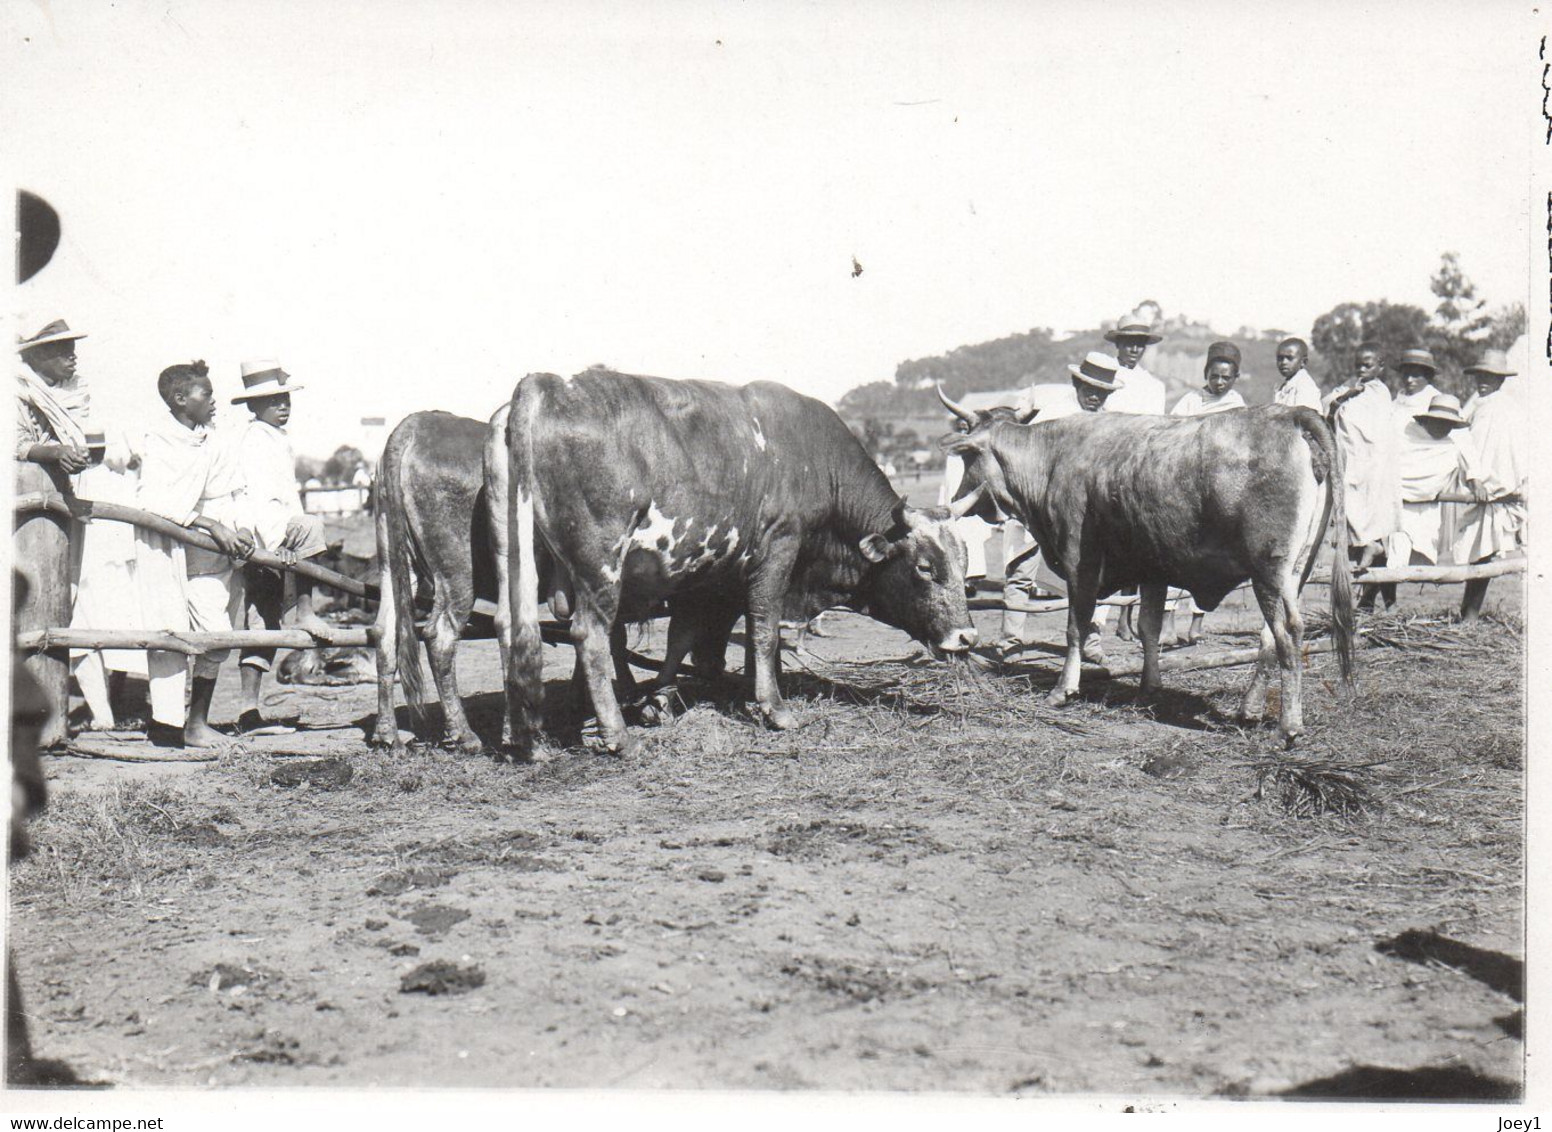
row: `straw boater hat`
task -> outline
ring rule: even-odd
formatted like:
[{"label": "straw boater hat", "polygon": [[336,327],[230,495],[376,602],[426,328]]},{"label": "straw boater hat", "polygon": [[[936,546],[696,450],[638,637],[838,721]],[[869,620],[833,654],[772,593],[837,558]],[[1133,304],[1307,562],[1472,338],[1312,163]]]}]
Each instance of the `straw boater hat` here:
[{"label": "straw boater hat", "polygon": [[1241,352],[1237,346],[1231,342],[1225,341],[1216,341],[1209,346],[1206,361],[1208,365],[1219,360],[1226,360],[1232,362],[1237,369],[1241,363]]},{"label": "straw boater hat", "polygon": [[1465,427],[1468,423],[1461,414],[1458,399],[1448,394],[1439,394],[1433,398],[1425,411],[1414,415],[1414,419],[1420,420],[1427,419],[1436,420],[1448,423],[1455,427]]},{"label": "straw boater hat", "polygon": [[1430,351],[1424,348],[1411,348],[1402,352],[1397,361],[1397,368],[1402,369],[1409,366],[1427,369],[1431,372],[1438,373],[1438,368],[1434,358]]},{"label": "straw boater hat", "polygon": [[1149,345],[1162,341],[1162,336],[1156,333],[1151,325],[1143,320],[1141,316],[1134,312],[1118,319],[1115,327],[1104,335],[1105,340],[1116,344],[1120,338],[1144,338]]},{"label": "straw boater hat", "polygon": [[18,348],[19,352],[25,352],[33,348],[56,342],[82,339],[88,335],[84,333],[71,331],[64,320],[57,319],[48,323],[30,337],[19,340]]},{"label": "straw boater hat", "polygon": [[1116,359],[1096,351],[1090,351],[1081,363],[1067,365],[1069,373],[1078,380],[1097,388],[1112,392],[1122,387],[1122,383],[1118,378],[1118,363]]},{"label": "straw boater hat", "polygon": [[244,389],[242,393],[232,399],[233,404],[281,393],[289,393],[304,388],[303,384],[290,382],[290,375],[282,369],[279,362],[272,358],[241,363],[241,373]]},{"label": "straw boater hat", "polygon": [[1463,371],[1465,374],[1480,373],[1504,377],[1516,375],[1517,371],[1510,369],[1505,351],[1491,349],[1484,352],[1480,361],[1465,367]]}]

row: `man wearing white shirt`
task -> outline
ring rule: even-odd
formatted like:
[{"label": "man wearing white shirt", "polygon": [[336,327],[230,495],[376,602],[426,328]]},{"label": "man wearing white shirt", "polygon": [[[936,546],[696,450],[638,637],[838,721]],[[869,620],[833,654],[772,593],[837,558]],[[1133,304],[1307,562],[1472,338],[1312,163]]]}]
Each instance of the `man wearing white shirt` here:
[{"label": "man wearing white shirt", "polygon": [[1440,392],[1431,382],[1438,368],[1430,351],[1423,348],[1413,348],[1403,351],[1399,358],[1397,367],[1403,385],[1393,403],[1399,429],[1404,429],[1413,422],[1414,415],[1426,411]]},{"label": "man wearing white shirt", "polygon": [[1439,392],[1427,406],[1414,414],[1400,434],[1400,467],[1403,503],[1400,530],[1391,538],[1387,557],[1398,564],[1437,564],[1440,560],[1445,513],[1439,495],[1457,491],[1472,460],[1463,441],[1467,423],[1460,412],[1457,399]]},{"label": "man wearing white shirt", "polygon": [[[1355,357],[1355,374],[1351,381],[1333,392],[1328,399],[1336,439],[1344,452],[1349,553],[1361,566],[1383,566],[1386,562],[1385,541],[1400,528],[1401,490],[1393,400],[1384,379],[1384,353],[1376,342],[1361,343]],[[1359,608],[1373,610],[1377,591],[1389,608],[1395,604],[1395,586],[1364,586]]]},{"label": "man wearing white shirt", "polygon": [[[251,553],[254,539],[247,528],[242,474],[230,442],[211,428],[217,406],[204,361],[167,367],[158,378],[158,391],[171,414],[145,432],[136,502],[143,509],[182,525],[207,531],[220,551],[188,547],[166,535],[137,527],[136,571],[144,624],[169,631],[231,631],[243,605],[242,575],[233,566]],[[210,747],[223,740],[207,720],[217,676],[226,651],[205,652],[194,659],[194,677],[185,718],[184,709],[188,661],[182,653],[152,649],[148,655],[152,715],[147,737],[158,746]]]},{"label": "man wearing white shirt", "polygon": [[1105,340],[1115,345],[1120,387],[1105,404],[1106,411],[1161,415],[1165,413],[1166,388],[1164,383],[1139,364],[1148,346],[1163,340],[1140,315],[1133,314],[1119,319],[1115,328],[1105,334]]},{"label": "man wearing white shirt", "polygon": [[[1505,379],[1515,375],[1503,350],[1487,350],[1482,359],[1463,372],[1477,384],[1476,408],[1470,420],[1467,477],[1473,493],[1481,502],[1464,511],[1456,537],[1460,560],[1475,564],[1513,555],[1524,546],[1528,514],[1526,499],[1530,456],[1525,429],[1525,410],[1514,393],[1503,387]],[[1481,614],[1489,579],[1467,581],[1461,609],[1462,620],[1473,620]]]},{"label": "man wearing white shirt", "polygon": [[[277,361],[266,359],[242,364],[243,393],[232,399],[233,404],[247,404],[254,417],[244,426],[238,446],[256,544],[293,561],[314,556],[326,549],[321,520],[304,512],[295,478],[295,454],[285,429],[292,412],[291,394],[305,387],[292,381]],[[311,586],[298,587],[296,575],[249,564],[244,571],[250,606],[250,627],[279,628],[286,610],[295,608],[295,626],[326,642],[331,636],[331,627],[314,613]],[[264,721],[258,706],[263,673],[271,669],[276,649],[250,646],[242,650],[239,665],[244,707],[238,721],[239,734],[283,734],[295,730],[288,725]]]},{"label": "man wearing white shirt", "polygon": [[1321,394],[1318,386],[1307,369],[1308,354],[1309,350],[1307,343],[1301,338],[1289,337],[1280,342],[1276,354],[1276,364],[1283,381],[1274,394],[1274,404],[1306,407],[1318,412],[1322,411]]}]

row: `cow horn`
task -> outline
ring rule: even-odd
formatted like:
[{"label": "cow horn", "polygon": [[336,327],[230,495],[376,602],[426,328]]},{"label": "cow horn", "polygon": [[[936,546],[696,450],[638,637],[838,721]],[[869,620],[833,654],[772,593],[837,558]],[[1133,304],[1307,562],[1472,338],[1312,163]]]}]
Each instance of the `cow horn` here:
[{"label": "cow horn", "polygon": [[969,425],[974,426],[977,422],[976,415],[971,411],[964,408],[946,396],[940,385],[935,385],[937,395],[944,406],[955,416]]},{"label": "cow horn", "polygon": [[985,490],[985,484],[979,484],[970,493],[951,502],[948,507],[951,516],[955,518],[961,518],[970,512],[979,502]]}]

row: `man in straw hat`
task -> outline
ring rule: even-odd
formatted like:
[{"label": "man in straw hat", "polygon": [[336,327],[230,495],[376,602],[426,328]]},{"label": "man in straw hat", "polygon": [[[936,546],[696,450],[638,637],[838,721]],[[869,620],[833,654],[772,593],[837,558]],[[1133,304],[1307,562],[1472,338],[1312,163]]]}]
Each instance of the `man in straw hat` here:
[{"label": "man in straw hat", "polygon": [[[69,494],[70,477],[88,465],[84,423],[87,397],[76,375],[76,342],[87,335],[71,330],[63,319],[54,319],[17,344],[21,363],[17,368],[18,430],[14,448],[16,494],[47,493]],[[70,577],[70,521],[52,512],[32,511],[19,515],[13,538],[14,561],[30,575],[30,600],[17,612],[17,632],[68,626],[71,612]],[[66,704],[69,673],[64,662],[44,652],[34,652],[24,662],[52,701],[62,706],[48,721],[41,742],[47,748],[66,738]]]},{"label": "man in straw hat", "polygon": [[[1463,370],[1476,386],[1475,404],[1470,417],[1467,477],[1478,502],[1463,512],[1456,537],[1459,558],[1473,564],[1513,555],[1524,545],[1528,513],[1525,499],[1529,470],[1529,455],[1525,437],[1523,407],[1504,385],[1505,379],[1516,375],[1503,350],[1487,350],[1479,361]],[[1461,609],[1462,620],[1473,620],[1481,614],[1489,579],[1467,581]]]},{"label": "man in straw hat", "polygon": [[1309,346],[1302,338],[1290,337],[1279,343],[1276,353],[1276,365],[1282,380],[1273,397],[1274,403],[1294,407],[1306,407],[1318,412],[1322,411],[1321,396],[1319,387],[1307,369]]},{"label": "man in straw hat", "polygon": [[[166,367],[156,385],[170,415],[145,433],[137,500],[140,508],[209,534],[220,551],[191,547],[158,532],[137,529],[137,566],[143,614],[147,626],[178,631],[212,632],[231,631],[243,608],[243,580],[233,565],[253,552],[253,537],[248,527],[242,472],[231,442],[211,428],[217,405],[204,361]],[[158,746],[211,747],[223,740],[208,722],[219,667],[228,655],[226,651],[205,652],[195,657],[186,717],[184,711],[188,661],[182,653],[154,650],[148,656],[152,716],[147,735]]]},{"label": "man in straw hat", "polygon": [[1413,413],[1400,434],[1400,473],[1402,496],[1401,526],[1389,542],[1387,559],[1398,564],[1436,564],[1445,548],[1444,505],[1438,501],[1439,495],[1460,490],[1469,457],[1462,444],[1466,424],[1455,397],[1437,391],[1428,405]]},{"label": "man in straw hat", "polygon": [[1427,409],[1441,392],[1432,383],[1439,370],[1430,351],[1421,347],[1413,347],[1402,352],[1397,361],[1397,368],[1401,381],[1401,387],[1393,402],[1398,430],[1404,430],[1412,424],[1416,414]]},{"label": "man in straw hat", "polygon": [[1141,366],[1140,362],[1148,347],[1163,340],[1141,313],[1134,312],[1117,320],[1116,326],[1105,334],[1105,340],[1115,345],[1120,387],[1106,406],[1106,411],[1146,414],[1164,414],[1166,402],[1166,388],[1164,383]]},{"label": "man in straw hat", "polygon": [[[1385,364],[1383,351],[1377,343],[1368,340],[1357,348],[1353,378],[1327,398],[1336,438],[1344,453],[1349,554],[1362,567],[1386,565],[1385,541],[1401,527],[1401,495],[1393,398],[1384,380]],[[1395,585],[1363,587],[1359,608],[1373,611],[1377,590],[1388,608],[1395,604]]]},{"label": "man in straw hat", "polygon": [[[295,477],[295,454],[285,428],[292,414],[292,393],[304,389],[273,359],[244,362],[240,368],[243,390],[231,403],[246,404],[253,415],[240,434],[239,454],[256,545],[291,561],[313,557],[327,548],[321,520],[304,512]],[[297,575],[249,564],[243,570],[248,597],[250,627],[279,628],[286,612],[294,609],[294,626],[326,642],[332,638],[332,629],[314,611],[314,590],[310,583],[298,584]],[[283,734],[295,729],[286,724],[267,722],[258,706],[263,674],[271,669],[276,649],[249,646],[241,651],[239,663],[243,706],[237,725],[240,734]]]},{"label": "man in straw hat", "polygon": [[[1166,384],[1142,367],[1141,360],[1148,347],[1162,341],[1162,336],[1156,333],[1150,321],[1140,312],[1133,312],[1118,319],[1115,327],[1105,334],[1105,340],[1115,345],[1121,387],[1110,399],[1106,411],[1142,414],[1164,414],[1166,410]],[[1134,640],[1131,606],[1122,607],[1116,634],[1124,640]]]}]

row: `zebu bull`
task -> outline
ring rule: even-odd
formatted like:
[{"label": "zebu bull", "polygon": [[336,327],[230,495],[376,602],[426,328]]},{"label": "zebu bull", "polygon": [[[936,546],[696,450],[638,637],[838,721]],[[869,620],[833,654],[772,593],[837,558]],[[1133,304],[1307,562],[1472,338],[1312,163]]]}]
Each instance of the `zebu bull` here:
[{"label": "zebu bull", "polygon": [[[391,747],[399,743],[394,710],[394,680],[402,679],[407,703],[417,712],[425,695],[417,642],[424,640],[444,716],[444,744],[477,752],[483,744],[469,725],[457,688],[455,655],[478,598],[493,603],[505,671],[507,646],[506,545],[506,421],[510,406],[503,404],[488,423],[439,411],[416,412],[403,420],[391,433],[378,468],[375,516],[381,595],[376,626],[376,670],[378,709],[372,744]],[[696,638],[693,654],[698,669],[711,676],[720,671],[727,640],[726,626],[719,638],[706,637],[694,610],[681,615],[681,631]],[[617,679],[628,688],[634,686],[624,653],[624,628],[617,625],[613,641]],[[294,657],[301,666],[326,661],[322,651],[293,652],[277,677],[284,683]],[[317,676],[301,676],[302,683],[352,683],[348,678],[334,679],[321,671]],[[552,613],[561,619],[570,615],[561,594],[553,594]],[[549,561],[541,548],[538,567],[548,593]],[[491,496],[486,495],[486,461],[496,468]]]},{"label": "zebu bull", "polygon": [[[1158,639],[1168,585],[1189,589],[1201,609],[1214,610],[1228,592],[1249,579],[1266,623],[1260,659],[1240,707],[1242,718],[1258,717],[1263,712],[1273,645],[1281,671],[1280,731],[1290,745],[1302,731],[1302,621],[1298,600],[1328,526],[1336,540],[1346,533],[1341,453],[1324,421],[1310,409],[1269,406],[1191,418],[1095,413],[1024,425],[981,421],[943,396],[944,404],[971,427],[968,435],[944,437],[943,446],[966,461],[961,494],[1014,515],[1027,526],[1053,569],[1069,583],[1067,653],[1061,680],[1049,698],[1058,705],[1078,691],[1082,641],[1097,599],[1134,585],[1140,587],[1140,628],[1144,646],[1143,691],[1159,689]],[[1332,625],[1343,679],[1351,687],[1354,614],[1350,568],[1340,547],[1334,556],[1331,595]]]},{"label": "zebu bull", "polygon": [[[533,373],[518,383],[509,420],[509,556],[512,646],[507,678],[510,731],[520,753],[530,752],[540,722],[539,547],[548,550],[573,613],[571,626],[605,750],[622,751],[627,743],[624,721],[607,676],[607,633],[616,620],[633,620],[658,601],[669,600],[671,610],[697,607],[712,621],[703,632],[726,631],[746,608],[753,622],[756,700],[768,724],[781,730],[795,721],[781,698],[775,672],[781,618],[805,618],[842,603],[906,631],[938,654],[966,651],[977,639],[964,602],[964,550],[946,524],[947,512],[909,508],[832,409],[775,383],[759,382],[744,387],[589,371],[569,379]],[[660,681],[670,681],[695,635],[671,627]]]}]

